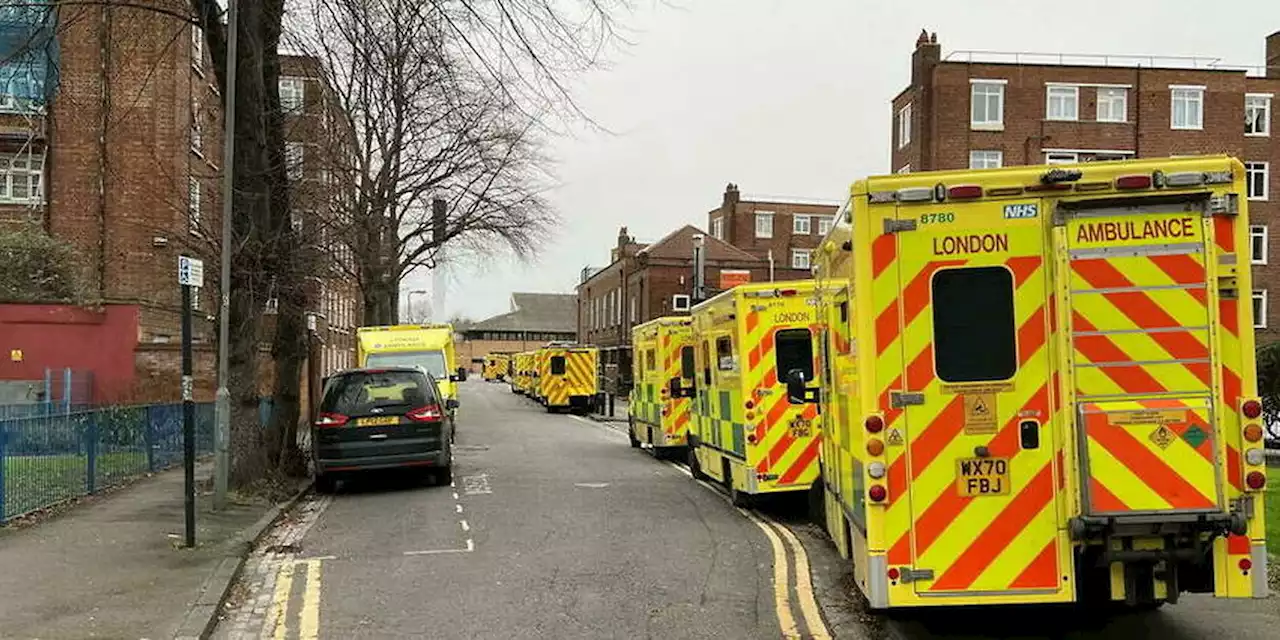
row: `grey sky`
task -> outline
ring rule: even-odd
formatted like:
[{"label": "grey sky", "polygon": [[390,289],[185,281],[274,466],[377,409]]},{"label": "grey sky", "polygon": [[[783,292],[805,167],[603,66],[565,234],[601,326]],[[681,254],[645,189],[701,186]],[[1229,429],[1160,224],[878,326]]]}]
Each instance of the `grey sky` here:
[{"label": "grey sky", "polygon": [[889,171],[890,101],[909,81],[911,51],[922,27],[937,32],[944,56],[956,50],[975,50],[1200,56],[1221,58],[1225,65],[1262,66],[1265,35],[1280,28],[1280,2],[1253,1],[1229,7],[1195,0],[1162,0],[1158,3],[1083,1],[1055,3],[1003,0],[863,2],[852,0],[668,0],[670,5],[643,6],[629,19],[634,44],[613,54],[609,66],[577,82],[580,105],[614,134],[581,129],[576,136],[552,141],[560,185],[550,197],[565,222],[534,264],[523,265],[504,258],[453,267],[446,310],[479,319],[506,310],[511,291],[571,292],[583,265],[604,266],[621,224],[642,240],[655,240],[683,223],[705,226],[706,212],[717,205],[726,182],[737,182],[744,193],[839,199],[854,178]]}]

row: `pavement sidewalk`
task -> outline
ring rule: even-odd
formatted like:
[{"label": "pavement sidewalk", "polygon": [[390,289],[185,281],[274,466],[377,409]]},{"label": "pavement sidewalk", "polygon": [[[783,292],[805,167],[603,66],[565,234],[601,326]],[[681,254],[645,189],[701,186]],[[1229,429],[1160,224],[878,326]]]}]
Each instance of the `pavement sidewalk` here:
[{"label": "pavement sidewalk", "polygon": [[627,422],[629,404],[626,396],[621,395],[614,398],[614,411],[612,417],[608,413],[608,399],[606,397],[604,402],[598,413],[594,412],[588,415],[592,419],[604,422]]},{"label": "pavement sidewalk", "polygon": [[[75,507],[48,520],[22,529],[0,529],[0,636],[8,638],[171,638],[194,628],[198,636],[206,622],[195,618],[210,616],[241,562],[251,542],[280,509],[268,503],[232,504],[220,512],[211,511],[211,496],[197,496],[197,548],[180,549],[184,524],[183,475],[180,466]],[[197,467],[197,480],[210,477],[212,465]]]}]

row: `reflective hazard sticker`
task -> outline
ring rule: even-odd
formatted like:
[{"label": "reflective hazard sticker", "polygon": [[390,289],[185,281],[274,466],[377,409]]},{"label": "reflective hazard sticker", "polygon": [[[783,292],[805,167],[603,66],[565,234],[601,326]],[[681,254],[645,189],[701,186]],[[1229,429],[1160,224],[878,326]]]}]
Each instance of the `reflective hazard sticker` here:
[{"label": "reflective hazard sticker", "polygon": [[1166,426],[1162,424],[1150,434],[1149,439],[1162,449],[1167,449],[1176,438],[1176,434]]},{"label": "reflective hazard sticker", "polygon": [[1199,425],[1193,424],[1182,434],[1182,438],[1193,448],[1199,448],[1204,441],[1208,439],[1209,435]]},{"label": "reflective hazard sticker", "polygon": [[892,446],[902,446],[904,443],[904,439],[901,431],[895,428],[890,430],[887,437],[888,444]]},{"label": "reflective hazard sticker", "polygon": [[997,432],[996,407],[996,395],[992,393],[980,393],[978,394],[965,394],[963,398],[965,421],[964,430],[966,434],[991,434]]}]

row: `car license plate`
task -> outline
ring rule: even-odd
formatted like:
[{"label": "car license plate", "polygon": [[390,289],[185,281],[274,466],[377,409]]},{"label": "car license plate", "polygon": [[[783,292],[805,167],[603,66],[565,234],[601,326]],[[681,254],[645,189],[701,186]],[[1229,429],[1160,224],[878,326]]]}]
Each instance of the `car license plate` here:
[{"label": "car license plate", "polygon": [[798,417],[789,424],[790,437],[797,439],[810,437],[812,433],[812,427],[810,421],[802,417]]},{"label": "car license plate", "polygon": [[956,484],[959,494],[963,497],[974,497],[996,495],[1006,495],[1010,494],[1009,459],[1005,458],[963,458],[957,460],[957,474]]},{"label": "car license plate", "polygon": [[396,425],[399,421],[399,417],[395,416],[381,416],[379,417],[369,417],[356,419],[356,425],[361,427],[368,426],[383,426]]}]

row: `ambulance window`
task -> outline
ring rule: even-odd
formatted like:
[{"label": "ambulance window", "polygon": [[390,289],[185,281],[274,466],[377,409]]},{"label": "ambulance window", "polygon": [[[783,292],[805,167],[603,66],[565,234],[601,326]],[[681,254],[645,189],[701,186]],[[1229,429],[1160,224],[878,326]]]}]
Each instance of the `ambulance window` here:
[{"label": "ambulance window", "polygon": [[792,371],[799,370],[802,374],[806,383],[814,379],[812,338],[808,329],[788,329],[775,332],[775,348],[777,375],[780,382],[785,382]]},{"label": "ambulance window", "polygon": [[932,294],[936,367],[939,378],[947,382],[962,382],[1004,380],[1012,377],[1016,370],[1016,346],[1012,274],[1002,266],[943,270],[936,273],[932,282]]},{"label": "ambulance window", "polygon": [[685,346],[681,348],[681,377],[687,379],[693,379],[696,375],[696,369],[694,357],[694,350],[692,346]]},{"label": "ambulance window", "polygon": [[849,319],[848,318],[848,301],[844,301],[839,304],[840,322],[847,324]]},{"label": "ambulance window", "polygon": [[655,350],[650,349],[645,351],[645,365],[647,371],[653,371],[656,367],[656,361]]},{"label": "ambulance window", "polygon": [[566,372],[566,360],[564,356],[554,356],[550,358],[550,373],[553,375],[564,375]]},{"label": "ambulance window", "polygon": [[735,365],[732,344],[730,337],[725,336],[716,339],[716,345],[717,367],[719,371],[734,371]]}]

